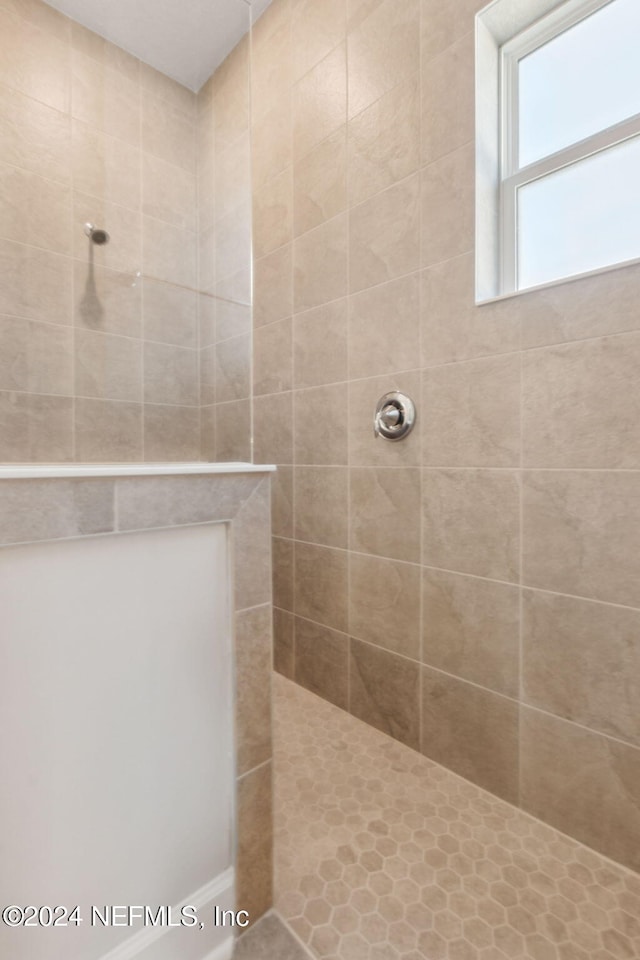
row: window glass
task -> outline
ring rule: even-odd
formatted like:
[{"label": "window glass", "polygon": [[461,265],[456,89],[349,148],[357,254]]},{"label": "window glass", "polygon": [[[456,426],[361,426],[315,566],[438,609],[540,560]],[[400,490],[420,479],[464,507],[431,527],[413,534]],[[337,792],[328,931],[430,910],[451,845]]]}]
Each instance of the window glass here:
[{"label": "window glass", "polygon": [[554,173],[520,187],[517,193],[518,238],[518,287],[522,289],[640,257],[640,137],[636,137],[561,169]]},{"label": "window glass", "polygon": [[519,126],[519,166],[524,166],[640,112],[640,0],[614,0],[519,61],[518,78]]}]

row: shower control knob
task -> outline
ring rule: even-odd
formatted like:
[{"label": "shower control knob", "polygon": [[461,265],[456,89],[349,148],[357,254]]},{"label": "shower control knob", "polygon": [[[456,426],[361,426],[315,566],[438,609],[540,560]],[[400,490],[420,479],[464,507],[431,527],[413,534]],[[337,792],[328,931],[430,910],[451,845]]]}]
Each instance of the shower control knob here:
[{"label": "shower control knob", "polygon": [[402,439],[408,435],[413,428],[416,417],[415,407],[410,397],[398,392],[391,392],[386,394],[378,401],[374,418],[374,434],[388,440],[395,441]]}]

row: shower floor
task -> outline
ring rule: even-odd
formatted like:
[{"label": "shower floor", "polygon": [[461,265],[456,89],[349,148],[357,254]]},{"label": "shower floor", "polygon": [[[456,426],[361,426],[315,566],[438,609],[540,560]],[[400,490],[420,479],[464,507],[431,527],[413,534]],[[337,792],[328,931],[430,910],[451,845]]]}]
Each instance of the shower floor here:
[{"label": "shower floor", "polygon": [[274,679],[275,709],[275,748],[276,910],[314,956],[328,960],[451,960],[630,960],[640,958],[640,878],[288,681],[277,675]]}]

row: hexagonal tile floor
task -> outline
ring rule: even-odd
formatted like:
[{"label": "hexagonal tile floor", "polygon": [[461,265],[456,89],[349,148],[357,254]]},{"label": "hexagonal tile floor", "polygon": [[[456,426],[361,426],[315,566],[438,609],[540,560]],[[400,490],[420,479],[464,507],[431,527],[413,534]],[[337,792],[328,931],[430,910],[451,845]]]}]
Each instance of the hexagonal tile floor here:
[{"label": "hexagonal tile floor", "polygon": [[276,909],[316,957],[328,960],[598,960],[640,959],[640,876],[627,871],[279,676],[275,678],[275,749]]}]

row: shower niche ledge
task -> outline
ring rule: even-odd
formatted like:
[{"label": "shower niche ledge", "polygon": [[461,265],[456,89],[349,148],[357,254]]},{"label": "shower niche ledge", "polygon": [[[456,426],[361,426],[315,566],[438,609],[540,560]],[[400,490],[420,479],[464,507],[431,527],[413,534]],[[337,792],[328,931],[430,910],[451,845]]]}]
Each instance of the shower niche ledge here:
[{"label": "shower niche ledge", "polygon": [[[0,897],[5,903],[79,906],[83,924],[51,929],[0,928],[0,955],[25,960],[37,955],[53,960],[168,960],[229,960],[235,931],[215,924],[216,910],[246,911],[253,920],[271,907],[270,879],[272,867],[271,810],[264,803],[264,784],[271,760],[270,702],[255,711],[255,688],[270,689],[248,660],[242,643],[256,644],[256,623],[265,656],[255,659],[271,663],[270,477],[274,467],[243,463],[11,465],[0,467],[0,744],[7,772],[0,802],[4,833]],[[91,924],[92,909],[127,905],[169,912],[157,926],[138,913],[117,925]],[[203,927],[178,923],[186,906],[194,908]]]}]

